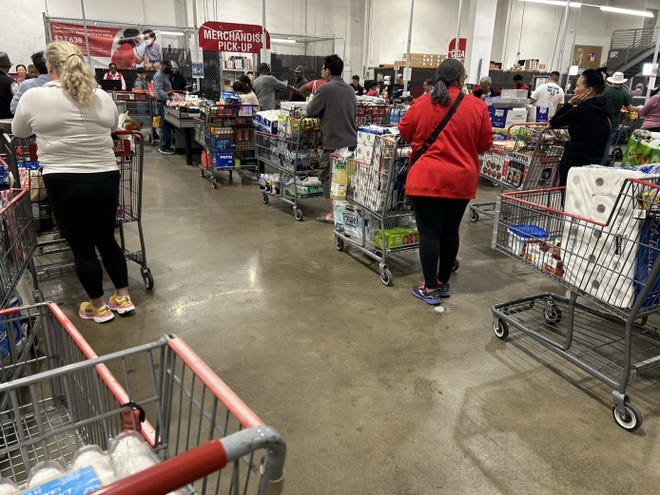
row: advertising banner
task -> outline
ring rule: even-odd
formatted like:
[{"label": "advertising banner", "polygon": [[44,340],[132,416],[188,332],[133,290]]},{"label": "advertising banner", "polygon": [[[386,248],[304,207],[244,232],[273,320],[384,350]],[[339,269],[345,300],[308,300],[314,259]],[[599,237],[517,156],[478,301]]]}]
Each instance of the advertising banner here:
[{"label": "advertising banner", "polygon": [[467,46],[467,38],[460,38],[459,43],[458,50],[456,50],[456,38],[453,38],[449,44],[447,58],[457,58],[462,61],[466,60],[465,59],[465,55]]},{"label": "advertising banner", "polygon": [[[204,51],[219,52],[250,53],[259,53],[262,49],[262,27],[258,25],[226,23],[222,22],[205,22],[199,29],[199,45]],[[266,32],[266,41],[267,49],[270,49],[270,35]]]},{"label": "advertising banner", "polygon": [[[87,34],[89,41],[89,52],[92,67],[105,68],[111,62],[115,63],[118,69],[133,69],[140,67],[150,70],[158,70],[163,57],[160,33],[150,29],[146,29],[111,27],[87,26]],[[55,22],[50,22],[50,32],[52,41],[69,41],[78,47],[86,58],[88,54],[84,25],[78,24]]]}]

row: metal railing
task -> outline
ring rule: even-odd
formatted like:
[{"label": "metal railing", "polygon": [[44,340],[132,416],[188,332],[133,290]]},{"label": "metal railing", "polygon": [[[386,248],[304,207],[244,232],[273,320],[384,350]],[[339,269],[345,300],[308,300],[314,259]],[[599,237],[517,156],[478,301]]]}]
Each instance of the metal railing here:
[{"label": "metal railing", "polygon": [[651,48],[655,46],[657,30],[654,28],[644,28],[640,29],[617,30],[613,32],[610,49],[611,50],[637,48]]}]

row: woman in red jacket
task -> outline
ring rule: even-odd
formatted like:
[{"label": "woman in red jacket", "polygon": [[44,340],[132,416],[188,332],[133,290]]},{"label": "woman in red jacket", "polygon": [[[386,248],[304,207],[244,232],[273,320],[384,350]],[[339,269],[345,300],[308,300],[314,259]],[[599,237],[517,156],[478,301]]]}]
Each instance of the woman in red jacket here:
[{"label": "woman in red jacket", "polygon": [[[406,194],[413,202],[420,239],[420,258],[425,281],[413,288],[413,295],[430,305],[440,305],[442,297],[450,297],[449,279],[459,244],[459,226],[469,200],[475,198],[479,174],[478,154],[487,150],[492,144],[492,127],[485,102],[476,98],[463,98],[455,112],[437,138],[409,169],[406,182]],[[414,156],[448,113],[462,89],[466,76],[463,64],[455,59],[446,59],[440,65],[437,72],[437,81],[433,92],[415,99],[399,125],[401,137],[412,145],[412,156]]]}]

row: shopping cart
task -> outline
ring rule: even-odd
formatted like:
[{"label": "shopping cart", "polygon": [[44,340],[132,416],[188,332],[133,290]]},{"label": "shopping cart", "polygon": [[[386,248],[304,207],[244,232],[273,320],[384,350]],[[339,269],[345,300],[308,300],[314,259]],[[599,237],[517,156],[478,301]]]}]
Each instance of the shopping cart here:
[{"label": "shopping cart", "polygon": [[154,113],[153,111],[152,98],[147,92],[110,92],[119,110],[127,112],[131,122],[139,124],[139,129],[143,135],[145,139],[149,140],[152,135],[152,125]]},{"label": "shopping cart", "polygon": [[265,164],[265,168],[274,170],[275,174],[270,175],[262,174],[259,179],[259,186],[263,203],[268,205],[270,197],[275,197],[292,206],[295,220],[301,221],[304,215],[299,206],[300,200],[308,198],[321,196],[323,191],[318,182],[309,182],[308,178],[317,176],[320,157],[320,134],[317,120],[309,118],[298,119],[291,117],[280,120],[280,127],[277,134],[260,131],[254,131],[256,158]]},{"label": "shopping cart", "polygon": [[165,335],[160,340],[99,357],[55,304],[48,303],[19,309],[24,320],[32,321],[35,315],[45,317],[51,328],[41,328],[39,351],[27,365],[23,377],[0,385],[3,406],[0,410],[0,475],[18,484],[24,483],[40,461],[58,461],[62,466],[69,467],[81,446],[94,445],[105,451],[120,434],[129,431],[140,434],[162,462],[94,492],[100,494],[164,494],[185,486],[179,493],[213,494],[224,493],[242,493],[277,494],[282,490],[285,444],[276,430],[265,425],[183,340],[175,336]]},{"label": "shopping cart", "polygon": [[[650,177],[644,180],[626,179],[606,221],[599,222],[564,212],[565,187],[502,194],[493,240],[496,249],[557,282],[569,290],[570,296],[564,297],[548,292],[494,305],[493,331],[498,338],[506,338],[512,325],[613,389],[613,416],[619,426],[632,432],[642,424],[642,415],[626,396],[626,388],[634,374],[640,374],[660,365],[660,331],[649,323],[649,316],[657,312],[660,300],[660,177]],[[585,298],[586,304],[577,303],[577,297]]]},{"label": "shopping cart", "polygon": [[342,157],[336,154],[332,158],[336,169],[338,165],[346,167],[348,182],[345,207],[340,201],[335,207],[335,238],[337,250],[343,251],[347,245],[354,248],[378,262],[380,279],[384,285],[392,285],[393,276],[387,261],[391,256],[400,253],[418,250],[418,234],[414,222],[414,215],[406,200],[403,182],[397,179],[406,167],[411,148],[396,137],[389,135],[373,135],[373,148],[367,153],[368,161]]},{"label": "shopping cart", "polygon": [[[33,280],[34,295],[37,300],[41,297],[38,284],[38,279],[33,259],[33,255],[37,242],[36,236],[33,225],[29,191],[24,189],[9,189],[0,191],[0,307],[6,307],[24,273],[29,270]],[[0,157],[0,167],[4,166],[4,162]]]},{"label": "shopping cart", "polygon": [[[4,134],[0,140],[3,147],[2,153],[9,158],[14,167],[19,173],[22,186],[30,191],[29,198],[32,202],[32,212],[38,236],[38,240],[34,255],[35,265],[39,278],[49,278],[73,270],[74,264],[69,246],[59,233],[55,219],[52,214],[38,160],[38,152],[35,137],[25,138],[17,138]],[[127,259],[135,262],[140,265],[140,272],[147,289],[153,289],[154,281],[146,260],[146,251],[142,223],[142,199],[144,152],[144,137],[140,132],[119,130],[113,134],[115,157],[121,173],[120,194],[117,221],[121,246]],[[138,246],[129,246],[126,235],[126,225],[134,222],[137,226]]]},{"label": "shopping cart", "polygon": [[[480,177],[491,182],[495,187],[499,186],[504,190],[524,190],[546,188],[555,186],[559,176],[558,168],[567,137],[565,131],[551,129],[543,124],[529,123],[512,125],[507,132],[507,138],[513,135],[514,139],[503,143],[496,142],[489,150],[480,155]],[[469,219],[473,222],[477,222],[482,215],[489,218],[495,218],[496,202],[472,202],[469,206]]]}]

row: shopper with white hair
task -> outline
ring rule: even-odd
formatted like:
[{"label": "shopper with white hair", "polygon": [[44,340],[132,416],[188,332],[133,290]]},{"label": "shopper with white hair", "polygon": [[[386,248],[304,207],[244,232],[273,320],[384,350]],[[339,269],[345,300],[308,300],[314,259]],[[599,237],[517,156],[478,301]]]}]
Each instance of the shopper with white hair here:
[{"label": "shopper with white hair", "polygon": [[472,94],[477,97],[483,99],[490,97],[499,96],[501,95],[501,91],[497,88],[492,86],[492,79],[487,76],[480,78],[480,83],[478,87],[474,90]]}]

